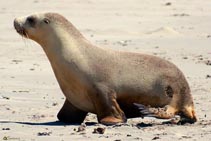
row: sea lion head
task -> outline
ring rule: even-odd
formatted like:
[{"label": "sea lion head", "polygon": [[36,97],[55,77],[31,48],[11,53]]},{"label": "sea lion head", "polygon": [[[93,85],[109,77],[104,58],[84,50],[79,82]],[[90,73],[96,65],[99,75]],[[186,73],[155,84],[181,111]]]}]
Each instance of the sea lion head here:
[{"label": "sea lion head", "polygon": [[36,13],[38,14],[33,14],[28,16],[17,18],[14,21],[14,26],[16,30],[20,35],[24,37],[29,38],[41,44],[43,42],[47,42],[45,41],[49,39],[51,40],[59,37],[57,36],[62,34],[59,33],[58,35],[58,31],[66,33],[71,33],[80,35],[74,28],[74,27],[66,18],[59,14],[55,13]]},{"label": "sea lion head", "polygon": [[33,40],[38,41],[42,39],[40,38],[45,38],[46,36],[46,34],[51,34],[48,31],[48,30],[50,27],[51,22],[49,18],[48,18],[43,14],[34,14],[29,16],[17,18],[14,21],[14,26],[16,30],[21,36],[32,39]]}]

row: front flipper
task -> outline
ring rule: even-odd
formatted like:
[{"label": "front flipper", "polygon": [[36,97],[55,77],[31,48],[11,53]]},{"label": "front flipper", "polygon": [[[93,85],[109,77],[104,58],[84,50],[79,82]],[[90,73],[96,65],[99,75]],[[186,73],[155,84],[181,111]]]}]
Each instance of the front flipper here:
[{"label": "front flipper", "polygon": [[60,121],[65,123],[74,124],[79,124],[83,122],[87,114],[87,112],[85,112],[77,108],[73,105],[66,99],[64,104],[60,111],[59,112],[57,116],[59,120]]},{"label": "front flipper", "polygon": [[106,125],[112,125],[114,124],[126,122],[127,119],[126,118],[124,113],[120,107],[116,100],[116,95],[115,91],[106,85],[102,83],[98,83],[94,86],[95,88],[95,95],[92,95],[95,97],[91,98],[95,100],[93,101],[95,106],[96,112],[98,119],[99,122]]}]

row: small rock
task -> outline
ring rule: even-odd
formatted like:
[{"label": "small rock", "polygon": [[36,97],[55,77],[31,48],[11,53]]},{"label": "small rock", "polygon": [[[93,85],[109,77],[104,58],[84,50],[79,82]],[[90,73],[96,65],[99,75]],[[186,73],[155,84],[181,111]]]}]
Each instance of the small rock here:
[{"label": "small rock", "polygon": [[10,130],[10,128],[2,128],[2,130]]},{"label": "small rock", "polygon": [[208,78],[206,79],[211,78],[211,75],[207,75],[206,78]]},{"label": "small rock", "polygon": [[38,3],[39,1],[38,0],[34,0],[34,3]]},{"label": "small rock", "polygon": [[29,93],[29,91],[27,90],[21,90],[17,92],[21,93]]},{"label": "small rock", "polygon": [[164,5],[169,6],[173,5],[172,4],[171,2],[168,2]]},{"label": "small rock", "polygon": [[40,120],[41,118],[45,118],[47,116],[43,115],[32,115],[31,119],[32,118],[34,120]]},{"label": "small rock", "polygon": [[23,61],[21,60],[13,60],[11,61],[17,64]]},{"label": "small rock", "polygon": [[191,16],[189,14],[183,13],[181,14],[179,15],[181,16]]},{"label": "small rock", "polygon": [[98,134],[104,134],[105,130],[105,128],[99,127],[97,128],[95,128],[93,132],[93,133]]},{"label": "small rock", "polygon": [[211,67],[211,61],[209,60],[208,59],[205,63],[206,65],[210,65]]},{"label": "small rock", "polygon": [[193,137],[187,136],[182,136],[182,138],[188,139]]},{"label": "small rock", "polygon": [[203,60],[203,57],[199,57],[201,58],[198,58],[198,60]]},{"label": "small rock", "polygon": [[180,116],[176,116],[170,120],[170,123],[173,124],[178,124],[181,118]]},{"label": "small rock", "polygon": [[50,136],[51,133],[52,135],[52,132],[38,132],[38,134],[36,135],[41,136]]},{"label": "small rock", "polygon": [[5,136],[4,135],[3,140],[9,140],[10,139],[9,136]]},{"label": "small rock", "polygon": [[188,59],[188,57],[183,57],[183,59]]},{"label": "small rock", "polygon": [[9,100],[11,98],[4,96],[1,97],[4,99]]},{"label": "small rock", "polygon": [[117,43],[123,46],[127,46],[128,45],[127,42],[129,41],[125,40],[121,40],[123,41],[118,41]]},{"label": "small rock", "polygon": [[151,140],[155,140],[160,139],[160,137],[156,137],[158,136],[155,137]]},{"label": "small rock", "polygon": [[77,132],[85,131],[86,126],[87,125],[83,123],[78,127]]},{"label": "small rock", "polygon": [[127,134],[127,137],[131,137],[133,135]]},{"label": "small rock", "polygon": [[191,16],[189,14],[183,13],[181,14],[174,14],[172,15],[177,17],[178,16],[182,17],[187,16]]},{"label": "small rock", "polygon": [[58,104],[59,103],[55,102],[51,105],[53,106],[57,106]]}]

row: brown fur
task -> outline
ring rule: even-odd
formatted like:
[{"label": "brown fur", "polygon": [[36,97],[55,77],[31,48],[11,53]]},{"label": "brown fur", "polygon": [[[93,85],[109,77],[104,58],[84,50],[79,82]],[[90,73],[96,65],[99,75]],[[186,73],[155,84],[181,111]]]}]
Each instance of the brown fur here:
[{"label": "brown fur", "polygon": [[[188,122],[195,122],[196,119],[192,97],[190,93],[190,89],[186,80],[181,71],[174,65],[167,61],[157,57],[139,53],[133,53],[101,48],[95,46],[88,42],[72,24],[61,15],[54,13],[46,13],[42,14],[36,14],[32,15],[36,21],[35,27],[31,27],[29,23],[27,23],[27,18],[15,19],[14,24],[17,31],[22,35],[26,34],[27,37],[39,43],[43,48],[51,64],[62,91],[66,97],[66,101],[58,116],[61,121],[73,123],[82,122],[87,112],[91,112],[96,114],[100,123],[107,124],[113,124],[121,122],[125,122],[127,118],[150,115],[159,118],[171,118],[178,114],[182,116]],[[140,108],[138,109],[133,103],[140,103],[136,105]]]}]

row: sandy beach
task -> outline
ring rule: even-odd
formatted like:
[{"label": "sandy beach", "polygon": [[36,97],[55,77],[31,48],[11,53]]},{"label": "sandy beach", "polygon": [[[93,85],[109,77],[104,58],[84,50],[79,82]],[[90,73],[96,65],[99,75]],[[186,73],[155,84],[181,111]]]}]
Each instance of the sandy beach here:
[{"label": "sandy beach", "polygon": [[[200,140],[207,141],[211,140],[211,45],[211,16],[210,12],[211,8],[211,1],[205,0],[198,1],[194,0],[187,1],[183,0],[178,1],[174,0],[158,0],[154,1],[142,0],[80,0],[62,0],[58,1],[52,0],[15,0],[5,1],[1,0],[0,9],[0,98],[0,140],[23,141],[64,141],[77,140],[84,141],[92,140],[96,141],[101,140],[117,141],[140,140],[163,140],[167,141],[174,140]],[[198,121],[194,124],[176,125],[162,124],[163,120],[152,118],[139,118],[129,119],[127,123],[113,126],[105,126],[97,123],[95,114],[89,114],[82,125],[66,125],[57,121],[56,116],[64,101],[64,97],[59,87],[47,58],[42,49],[37,43],[23,38],[14,31],[13,22],[14,18],[31,14],[36,12],[56,12],[61,14],[71,21],[82,34],[95,45],[116,50],[124,50],[134,52],[139,52],[158,56],[172,62],[180,68],[185,75],[189,83],[194,101]],[[104,134],[97,133],[93,133],[96,128],[100,128],[105,130]]]}]

